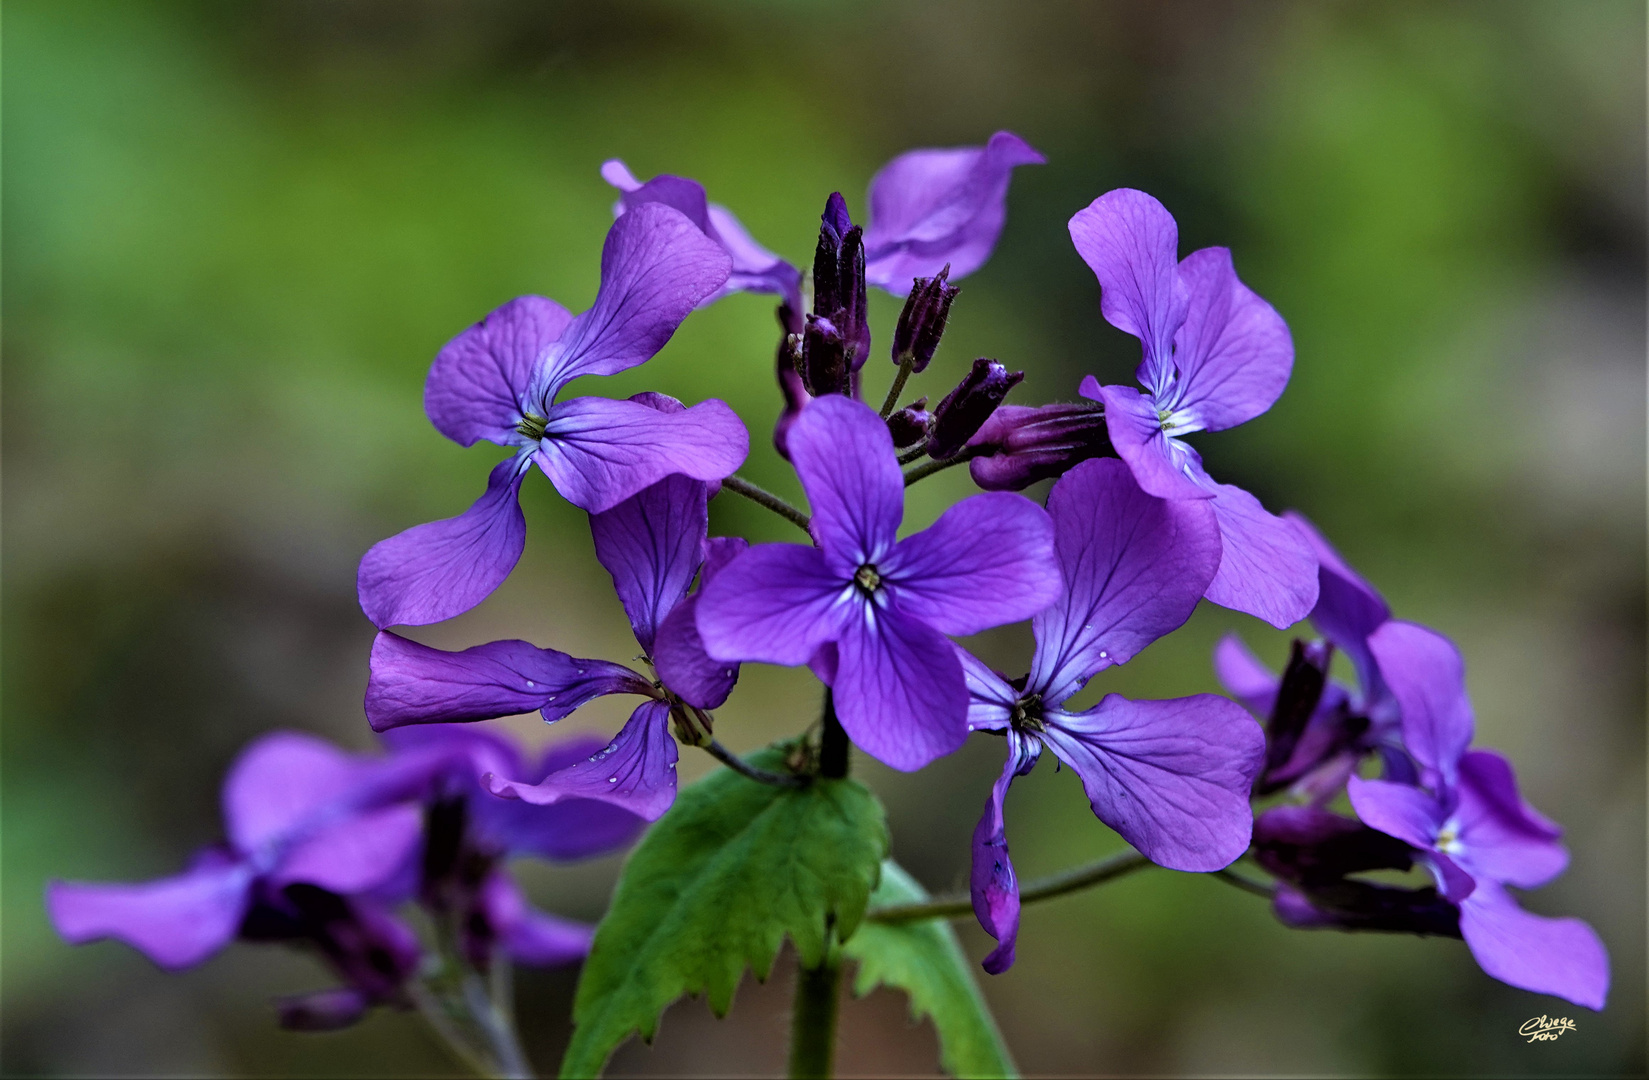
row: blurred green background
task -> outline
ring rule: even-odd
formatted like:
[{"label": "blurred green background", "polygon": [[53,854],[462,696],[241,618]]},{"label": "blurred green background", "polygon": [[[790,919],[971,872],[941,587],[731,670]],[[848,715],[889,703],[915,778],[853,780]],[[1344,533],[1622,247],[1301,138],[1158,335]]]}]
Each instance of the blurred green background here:
[{"label": "blurred green background", "polygon": [[[1615,989],[1601,1016],[1488,980],[1458,942],[1284,931],[1257,900],[1208,879],[1157,872],[1027,910],[1016,968],[984,986],[1027,1073],[1637,1074],[1644,1063],[1645,12],[1642,3],[523,3],[8,3],[4,7],[4,451],[3,1068],[15,1074],[442,1074],[453,1068],[410,1016],[382,1013],[345,1034],[294,1037],[274,1030],[270,995],[327,985],[309,959],[240,945],[184,976],[165,976],[122,945],[68,949],[47,928],[39,893],[48,876],[137,879],[171,872],[217,832],[217,778],[243,742],[277,725],[370,745],[359,704],[372,630],[354,603],[355,560],[377,538],[468,506],[495,455],[446,443],[420,412],[426,365],[446,339],[505,299],[531,291],[587,306],[613,194],[596,174],[605,157],[698,178],[775,251],[805,260],[826,194],[840,188],[857,214],[870,173],[904,148],[972,143],[1011,127],[1050,158],[1014,177],[1007,229],[992,262],[966,282],[941,358],[919,389],[939,396],[977,354],[1027,369],[1021,403],[1070,398],[1082,373],[1125,382],[1138,346],[1099,319],[1096,284],[1067,242],[1068,215],[1116,185],[1150,189],[1179,217],[1183,248],[1229,244],[1243,278],[1289,319],[1299,354],[1288,394],[1260,421],[1196,441],[1217,477],[1309,514],[1405,615],[1450,633],[1467,654],[1481,741],[1515,757],[1530,800],[1567,826],[1573,867],[1527,906],[1589,919],[1612,950]],[[635,650],[579,515],[536,480],[524,492],[531,539],[519,571],[480,609],[416,636],[448,648],[517,635],[585,655],[627,659]],[[771,301],[739,296],[692,317],[657,361],[592,390],[725,397],[752,427],[751,477],[796,491],[766,439],[773,414]],[[963,884],[969,835],[1001,750],[987,739],[913,777],[860,766],[891,808],[896,856],[934,890]],[[777,1073],[783,1064],[789,973],[784,966],[718,1023],[700,1001],[673,1007],[655,1046],[621,1050],[615,1073]],[[1009,801],[1014,853],[1026,878],[1117,848],[1072,778],[1043,765]],[[1277,662],[1290,636],[1206,604],[1186,629],[1100,681],[1104,690],[1170,696],[1214,689],[1208,650],[1230,628]],[[934,1038],[885,990],[844,1012],[844,1071],[932,1073]],[[719,719],[725,741],[748,750],[811,719],[816,691],[806,672],[752,668]],[[564,1045],[573,973],[521,973],[530,1052],[548,1070]],[[529,872],[535,898],[569,915],[598,918],[619,861]],[[918,488],[910,519],[922,524],[969,488],[960,470]],[[713,528],[778,539],[785,524],[718,499]],[[1023,626],[975,642],[999,666],[1023,665],[1030,643]],[[1575,1016],[1577,1032],[1531,1047],[1514,1031],[1538,1013]],[[619,706],[596,705],[565,725],[613,731]],[[872,311],[884,343],[898,308],[881,296]],[[989,944],[972,924],[958,924],[975,958]],[[545,726],[525,718],[507,724],[537,741]]]}]

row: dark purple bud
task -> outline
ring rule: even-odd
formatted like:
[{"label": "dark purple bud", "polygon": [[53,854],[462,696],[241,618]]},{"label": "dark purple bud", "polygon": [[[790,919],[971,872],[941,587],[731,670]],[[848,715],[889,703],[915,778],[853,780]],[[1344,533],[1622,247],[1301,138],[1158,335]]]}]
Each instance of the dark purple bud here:
[{"label": "dark purple bud", "polygon": [[[239,931],[242,940],[307,945],[315,947],[349,988],[359,993],[368,1004],[400,1000],[403,984],[416,972],[422,952],[415,934],[401,921],[372,901],[343,896],[312,885],[297,883],[278,889],[260,886]],[[323,1023],[327,1014],[323,1010],[307,1014],[294,1004],[294,1022]],[[323,1003],[338,1009],[348,1003],[343,1001],[309,1002],[317,1011]]]},{"label": "dark purple bud", "polygon": [[985,490],[1021,490],[1039,480],[1059,477],[1083,460],[1113,454],[1102,409],[1089,403],[1058,403],[1037,407],[1005,406],[998,408],[968,443],[982,453],[970,462],[970,472],[975,483]]},{"label": "dark purple bud", "polygon": [[912,290],[908,296],[894,335],[891,354],[893,363],[900,365],[910,360],[912,373],[920,373],[928,366],[941,340],[952,302],[960,289],[948,284],[949,264],[936,276],[929,278],[915,278]]},{"label": "dark purple bud", "polygon": [[927,397],[922,397],[912,404],[897,411],[887,418],[887,425],[896,448],[906,448],[914,445],[926,437],[933,423],[933,414],[926,409]]},{"label": "dark purple bud", "polygon": [[1377,885],[1365,881],[1343,881],[1307,892],[1286,884],[1279,884],[1273,903],[1274,915],[1287,926],[1304,929],[1338,929],[1344,931],[1382,931],[1460,938],[1459,909],[1438,894],[1435,888],[1406,889]]},{"label": "dark purple bud", "polygon": [[340,987],[327,990],[280,998],[276,1002],[280,1028],[291,1031],[318,1032],[334,1031],[349,1027],[361,1019],[371,1004],[363,994],[353,989]]},{"label": "dark purple bud", "polygon": [[849,393],[851,372],[847,344],[837,326],[825,316],[809,315],[803,337],[801,373],[805,389],[814,397]]},{"label": "dark purple bud", "polygon": [[1413,865],[1414,850],[1405,843],[1355,820],[1311,806],[1282,806],[1261,813],[1255,822],[1253,836],[1255,861],[1278,878],[1309,887],[1332,883],[1350,874],[1379,870],[1408,871]]},{"label": "dark purple bud", "polygon": [[1292,644],[1290,657],[1282,675],[1267,727],[1267,752],[1266,767],[1257,786],[1258,793],[1265,794],[1287,784],[1270,775],[1289,763],[1322,697],[1333,647],[1325,643],[1306,643],[1296,638]]},{"label": "dark purple bud", "polygon": [[832,323],[841,337],[848,370],[857,371],[867,359],[871,341],[866,301],[865,258],[861,228],[852,224],[844,201],[839,193],[832,193],[822,218],[820,234],[814,262],[814,295],[813,314]]},{"label": "dark purple bud", "polygon": [[968,375],[935,408],[932,432],[927,447],[929,456],[937,460],[952,457],[962,450],[996,410],[1011,389],[1025,377],[1023,372],[1009,373],[1003,365],[987,358],[978,358]]}]

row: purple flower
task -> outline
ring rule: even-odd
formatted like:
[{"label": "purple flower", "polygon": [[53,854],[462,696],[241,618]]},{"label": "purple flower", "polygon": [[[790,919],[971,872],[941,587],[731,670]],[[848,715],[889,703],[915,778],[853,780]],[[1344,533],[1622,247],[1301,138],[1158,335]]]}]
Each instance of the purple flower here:
[{"label": "purple flower", "polygon": [[1141,340],[1144,356],[1136,374],[1144,389],[1100,385],[1089,375],[1080,393],[1103,403],[1111,442],[1147,493],[1165,498],[1210,500],[1219,522],[1223,548],[1220,568],[1206,594],[1210,601],[1258,616],[1281,629],[1305,617],[1317,600],[1316,562],[1308,542],[1290,523],[1268,513],[1248,491],[1212,480],[1182,435],[1231,428],[1264,413],[1283,391],[1291,371],[1294,351],[1287,326],[1270,305],[1238,281],[1228,248],[1203,248],[1177,262],[1177,224],[1157,200],[1139,190],[1117,189],[1102,196],[1070,219],[1071,240],[1102,285],[1101,311],[1109,323]]},{"label": "purple flower", "polygon": [[708,202],[703,186],[690,179],[666,174],[656,177],[644,184],[637,180],[622,160],[612,159],[601,165],[602,178],[622,193],[614,208],[615,217],[645,203],[662,203],[687,216],[708,237],[722,247],[732,260],[732,273],[722,287],[698,303],[701,308],[735,292],[772,293],[780,295],[798,313],[802,307],[800,295],[801,272],[795,267],[758,244],[726,207]]},{"label": "purple flower", "polygon": [[374,729],[480,720],[539,709],[547,722],[561,719],[597,696],[635,694],[645,699],[611,743],[598,752],[527,781],[500,771],[490,784],[493,793],[542,805],[580,798],[613,803],[653,821],[674,802],[677,752],[670,730],[672,712],[719,707],[737,680],[737,666],[711,660],[702,649],[694,616],[700,594],[687,595],[696,574],[707,583],[745,546],[743,540],[707,539],[709,485],[678,475],[667,477],[608,511],[590,516],[597,556],[610,573],[637,639],[658,675],[658,682],[618,663],[575,658],[521,641],[497,641],[455,653],[435,649],[382,631],[372,650],[366,712]]},{"label": "purple flower", "polygon": [[361,606],[376,626],[429,624],[474,607],[498,586],[520,558],[526,529],[517,494],[527,467],[535,462],[567,500],[592,513],[602,512],[672,473],[716,481],[734,472],[748,452],[748,433],[727,404],[715,399],[663,417],[643,402],[585,397],[556,401],[561,388],[580,375],[611,375],[643,363],[663,347],[687,313],[727,281],[731,258],[685,216],[659,203],[645,203],[620,216],[609,232],[603,251],[601,285],[593,308],[575,318],[552,300],[531,295],[509,302],[446,345],[433,363],[425,390],[425,409],[437,429],[464,447],[484,439],[515,449],[513,456],[494,467],[483,497],[460,517],[419,525],[374,546],[362,560],[357,581]]},{"label": "purple flower", "polygon": [[1352,806],[1364,823],[1413,846],[1434,876],[1442,896],[1459,906],[1461,934],[1485,973],[1518,988],[1557,995],[1587,1008],[1602,1009],[1607,993],[1609,973],[1607,953],[1594,931],[1580,919],[1543,917],[1522,910],[1504,886],[1533,889],[1557,877],[1567,865],[1567,853],[1559,841],[1562,830],[1522,800],[1510,762],[1492,751],[1472,750],[1473,718],[1459,653],[1443,635],[1409,622],[1387,621],[1369,639],[1371,651],[1401,711],[1404,743],[1420,768],[1424,786],[1352,777],[1347,784]]},{"label": "purple flower", "polygon": [[995,133],[984,147],[912,150],[893,159],[872,178],[868,191],[869,221],[864,236],[867,281],[900,297],[908,294],[916,278],[934,277],[949,263],[951,278],[958,280],[980,268],[991,254],[1005,221],[1007,191],[1013,167],[1045,162],[1045,158],[1015,134],[1004,131]]},{"label": "purple flower", "polygon": [[969,462],[970,476],[984,490],[1022,490],[1036,481],[1059,477],[1080,462],[1112,453],[1102,408],[1086,403],[1056,403],[1037,407],[1000,406],[969,441],[969,447],[980,453]]},{"label": "purple flower", "polygon": [[1010,783],[1033,767],[1044,746],[1079,773],[1095,815],[1150,859],[1166,867],[1206,872],[1227,866],[1247,849],[1252,825],[1248,794],[1264,755],[1263,736],[1250,716],[1236,703],[1208,694],[1164,701],[1131,701],[1111,693],[1090,709],[1069,713],[1061,707],[1099,671],[1124,662],[1186,621],[1217,569],[1221,546],[1213,511],[1203,500],[1163,500],[1144,493],[1120,461],[1105,459],[1081,463],[1054,485],[1048,500],[1065,586],[1056,601],[1032,620],[1037,646],[1029,676],[1011,683],[962,650],[970,695],[969,725],[1007,737],[1008,759],[973,836],[972,896],[980,924],[1000,943],[983,964],[997,974],[1013,964],[1019,909],[1018,888],[1006,841],[1002,808]]},{"label": "purple flower", "polygon": [[794,666],[806,663],[833,689],[836,711],[848,735],[865,751],[894,768],[910,771],[958,748],[967,735],[967,690],[960,661],[945,634],[967,634],[1029,617],[1053,601],[1059,586],[1051,523],[1044,511],[1022,497],[1000,493],[976,495],[951,507],[930,529],[896,540],[903,513],[904,484],[887,427],[871,408],[844,397],[827,397],[808,404],[789,432],[791,457],[813,509],[811,531],[817,546],[765,543],[740,554],[700,592],[696,622],[709,656],[727,661],[750,660]]}]

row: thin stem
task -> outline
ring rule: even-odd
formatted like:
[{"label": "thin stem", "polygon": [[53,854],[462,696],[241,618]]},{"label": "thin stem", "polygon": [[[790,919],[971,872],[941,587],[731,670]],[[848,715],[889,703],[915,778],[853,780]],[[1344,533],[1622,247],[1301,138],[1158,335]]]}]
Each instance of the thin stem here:
[{"label": "thin stem", "polygon": [[926,454],[926,439],[922,443],[898,455],[898,463],[902,466],[909,464],[919,459]]},{"label": "thin stem", "polygon": [[[1128,850],[1090,864],[1041,879],[1020,890],[1020,901],[1022,905],[1056,897],[1111,881],[1153,864],[1142,855]],[[972,899],[965,897],[941,897],[929,901],[885,906],[868,911],[865,918],[879,922],[903,922],[923,919],[959,917],[973,913]]]},{"label": "thin stem", "polygon": [[850,742],[834,711],[832,691],[827,686],[824,698],[819,766],[819,773],[822,778],[843,778],[848,775],[850,767]]},{"label": "thin stem", "polygon": [[489,1077],[496,1075],[492,1063],[464,1037],[458,1024],[454,1022],[443,999],[422,982],[415,980],[408,984],[409,994],[422,1017],[441,1042],[458,1061],[478,1076]]},{"label": "thin stem", "polygon": [[776,773],[753,766],[715,740],[711,741],[704,749],[727,767],[756,782],[781,787],[800,787],[806,785],[808,778],[790,773]]},{"label": "thin stem", "polygon": [[1273,887],[1252,880],[1228,869],[1223,869],[1212,872],[1211,876],[1218,878],[1235,887],[1249,893],[1269,899],[1274,899],[1275,891]]},{"label": "thin stem", "polygon": [[904,484],[908,487],[927,477],[956,465],[966,462],[979,455],[981,449],[969,447],[950,458],[930,461],[911,470],[904,474]]},{"label": "thin stem", "polygon": [[840,964],[835,955],[828,955],[818,968],[802,968],[798,970],[793,1010],[793,1021],[788,1075],[793,1078],[827,1078],[832,1076],[839,994]]},{"label": "thin stem", "polygon": [[478,1026],[487,1038],[491,1055],[497,1067],[494,1075],[511,1080],[529,1080],[534,1075],[521,1047],[513,1027],[497,1008],[480,976],[472,971],[467,971],[463,983],[463,998]]},{"label": "thin stem", "polygon": [[722,480],[723,489],[735,492],[787,519],[806,532],[811,522],[809,516],[785,500],[734,474]]},{"label": "thin stem", "polygon": [[901,362],[897,373],[892,383],[879,415],[885,420],[893,411],[912,371],[914,362],[914,356],[907,356]]}]

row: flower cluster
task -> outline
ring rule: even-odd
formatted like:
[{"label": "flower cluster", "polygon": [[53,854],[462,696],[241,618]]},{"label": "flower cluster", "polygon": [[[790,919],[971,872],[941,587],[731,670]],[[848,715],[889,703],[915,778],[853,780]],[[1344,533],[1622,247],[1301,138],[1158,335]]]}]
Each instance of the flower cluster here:
[{"label": "flower cluster", "polygon": [[[1142,344],[1137,388],[1082,379],[1070,402],[1006,405],[1023,374],[982,356],[953,389],[900,406],[907,381],[930,368],[965,277],[983,266],[1001,233],[1012,170],[1043,157],[1005,131],[981,147],[907,152],[875,174],[860,225],[839,192],[828,196],[809,273],[766,250],[694,181],[666,174],[642,183],[618,160],[601,170],[618,193],[593,308],[577,317],[543,296],[514,299],[447,343],[431,365],[424,403],[433,426],[464,447],[485,439],[510,450],[468,512],[412,528],[371,548],[359,566],[359,603],[377,628],[364,711],[391,753],[360,759],[300,735],[273,735],[248,750],[225,786],[228,845],[205,852],[186,875],[142,886],[53,885],[48,904],[66,938],[121,937],[167,967],[197,963],[230,939],[305,941],[330,960],[346,987],[286,1007],[291,1026],[336,1027],[375,1003],[400,1003],[424,960],[393,906],[415,898],[478,971],[499,951],[529,964],[579,958],[590,932],[529,910],[504,869],[512,855],[570,859],[622,846],[675,803],[678,745],[704,748],[754,780],[796,786],[843,773],[846,742],[897,770],[918,770],[978,735],[1003,739],[1007,757],[972,837],[971,906],[997,944],[983,965],[994,974],[1013,964],[1021,901],[1004,823],[1008,788],[1048,751],[1078,774],[1094,815],[1157,866],[1213,873],[1247,856],[1274,876],[1274,910],[1286,925],[1462,936],[1489,975],[1600,1009],[1607,989],[1607,955],[1585,923],[1524,913],[1507,891],[1548,882],[1566,863],[1557,827],[1523,803],[1505,758],[1475,749],[1461,657],[1441,634],[1399,620],[1302,517],[1272,514],[1249,492],[1214,480],[1184,436],[1233,427],[1265,413],[1287,386],[1295,351],[1283,318],[1238,278],[1229,250],[1208,247],[1179,258],[1176,222],[1152,196],[1123,188],[1103,195],[1069,219],[1070,239],[1099,282],[1099,314]],[[516,639],[440,651],[390,629],[440,622],[474,607],[506,579],[525,547],[520,491],[533,464],[579,509],[642,652],[634,665],[584,658]],[[804,512],[735,475],[750,449],[746,427],[723,401],[559,396],[575,377],[618,373],[651,360],[693,310],[740,291],[778,296],[780,413],[772,438],[808,497]],[[1185,624],[1202,598],[1284,628],[1309,617],[1324,640],[1296,643],[1286,671],[1275,677],[1232,637],[1216,651],[1216,669],[1232,695],[1074,703],[1093,678]],[[745,662],[808,667],[828,689],[821,734],[780,775],[749,766],[715,741],[713,712],[729,699]],[[601,695],[641,699],[610,740],[562,744],[533,764],[496,737],[457,725],[536,710],[553,724]],[[709,502],[729,491],[755,500],[802,528],[805,544],[709,536]],[[954,503],[928,528],[901,534],[906,486],[964,462],[981,492]],[[894,369],[879,410],[863,394],[873,342],[865,295],[872,286],[906,298],[887,353]],[[1028,619],[1036,644],[1027,674],[996,673],[952,639]],[[1400,888],[1358,874],[1425,868],[1436,886]],[[1335,650],[1349,656],[1361,686],[1347,690],[1327,678]],[[1051,479],[1044,505],[1023,492]]]}]

